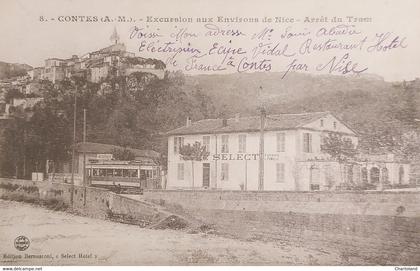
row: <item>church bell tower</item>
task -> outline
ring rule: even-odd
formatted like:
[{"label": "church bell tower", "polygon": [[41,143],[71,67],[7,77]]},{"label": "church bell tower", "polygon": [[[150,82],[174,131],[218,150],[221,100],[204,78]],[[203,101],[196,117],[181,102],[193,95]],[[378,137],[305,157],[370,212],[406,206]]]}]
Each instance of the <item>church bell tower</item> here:
[{"label": "church bell tower", "polygon": [[117,32],[116,27],[114,27],[114,30],[110,38],[111,42],[114,44],[118,44],[120,38]]}]

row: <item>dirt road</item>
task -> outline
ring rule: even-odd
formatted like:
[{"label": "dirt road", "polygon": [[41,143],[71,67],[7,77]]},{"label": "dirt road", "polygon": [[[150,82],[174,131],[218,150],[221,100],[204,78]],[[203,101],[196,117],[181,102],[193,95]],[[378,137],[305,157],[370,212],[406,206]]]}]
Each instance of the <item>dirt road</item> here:
[{"label": "dirt road", "polygon": [[[211,265],[224,265],[228,264],[241,265],[267,264],[274,265],[308,265],[312,264],[331,265],[341,264],[339,255],[321,253],[298,247],[290,247],[273,243],[266,243],[258,241],[248,242],[225,238],[210,234],[192,234],[181,231],[144,229],[137,226],[128,225],[73,215],[68,213],[48,210],[27,204],[0,200],[0,265],[7,265],[147,265],[186,265],[190,264]],[[15,238],[22,235],[28,237],[30,241],[29,248],[24,251],[17,250],[14,245]]]}]

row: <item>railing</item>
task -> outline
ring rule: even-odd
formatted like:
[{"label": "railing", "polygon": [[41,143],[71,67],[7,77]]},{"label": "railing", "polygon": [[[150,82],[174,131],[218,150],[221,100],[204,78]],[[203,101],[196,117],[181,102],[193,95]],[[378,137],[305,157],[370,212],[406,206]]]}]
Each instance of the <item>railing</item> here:
[{"label": "railing", "polygon": [[88,177],[88,183],[94,186],[111,187],[137,187],[143,189],[161,189],[161,179],[159,178],[141,179],[133,177],[126,177],[106,176],[100,177],[94,176],[96,177]]}]

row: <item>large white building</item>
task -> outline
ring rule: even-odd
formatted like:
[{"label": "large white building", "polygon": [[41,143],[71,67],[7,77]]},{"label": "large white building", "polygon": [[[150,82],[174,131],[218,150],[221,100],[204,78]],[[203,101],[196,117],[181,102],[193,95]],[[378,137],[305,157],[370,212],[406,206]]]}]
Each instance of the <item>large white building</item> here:
[{"label": "large white building", "polygon": [[[169,132],[168,145],[168,172],[167,189],[192,189],[205,188],[235,190],[259,190],[259,174],[263,176],[263,183],[262,190],[284,190],[301,191],[337,189],[347,183],[348,185],[367,184],[377,185],[408,184],[409,164],[397,160],[391,155],[379,156],[374,159],[366,158],[344,163],[335,161],[327,154],[322,152],[321,148],[323,137],[332,132],[340,135],[344,138],[352,141],[355,147],[358,143],[358,134],[329,112],[315,112],[317,113],[288,114],[248,117],[238,117],[227,119],[207,119],[194,122],[187,120],[186,125]],[[200,142],[209,152],[207,159],[202,161],[193,161],[183,160],[179,152],[182,145]],[[259,158],[260,152],[264,154],[263,167]],[[264,142],[264,149],[260,150],[261,134]],[[261,133],[261,118],[264,125]]]}]

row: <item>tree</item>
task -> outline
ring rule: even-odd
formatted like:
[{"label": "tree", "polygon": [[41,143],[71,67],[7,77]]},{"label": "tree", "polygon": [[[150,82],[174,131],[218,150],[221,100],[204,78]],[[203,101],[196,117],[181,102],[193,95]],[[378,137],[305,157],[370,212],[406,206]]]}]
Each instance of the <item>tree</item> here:
[{"label": "tree", "polygon": [[22,171],[18,170],[24,165],[22,163],[24,159],[23,136],[24,122],[20,119],[16,118],[6,128],[4,132],[4,141],[2,145],[2,149],[0,171],[2,174],[2,176],[19,178],[22,177]]},{"label": "tree", "polygon": [[419,90],[412,81],[408,83],[404,81],[402,84],[402,90],[400,94],[400,104],[397,112],[396,113],[396,118],[406,125],[410,128],[414,128],[417,127],[416,119],[419,118],[418,105],[417,99]]},{"label": "tree", "polygon": [[[162,133],[184,124],[187,117],[198,119],[215,117],[218,111],[214,109],[213,101],[207,94],[207,89],[194,88],[186,84],[186,79],[182,72],[167,72],[163,80],[150,73],[134,73],[127,76],[111,76],[103,80],[101,84],[89,82],[85,77],[74,77],[53,83],[47,80],[40,80],[39,85],[39,92],[43,100],[28,111],[22,112],[26,117],[18,123],[14,121],[13,126],[5,128],[3,144],[8,152],[7,158],[0,152],[0,163],[1,173],[13,176],[18,172],[20,178],[33,170],[43,171],[47,160],[62,162],[70,159],[73,129],[74,96],[77,96],[76,129],[76,143],[82,138],[82,110],[87,108],[87,137],[89,141],[117,145],[128,148],[153,149],[162,153],[166,153],[167,145]],[[8,99],[25,96],[15,90],[8,92]],[[19,108],[12,108],[12,113],[16,117]],[[53,172],[56,167],[52,166]]]},{"label": "tree", "polygon": [[206,160],[210,153],[206,150],[205,146],[201,146],[200,142],[196,141],[193,145],[189,144],[189,143],[181,147],[179,151],[180,154],[182,159],[187,161],[191,161],[192,175],[192,188],[194,188],[194,161],[199,161]]},{"label": "tree", "polygon": [[3,136],[2,149],[2,158],[0,162],[0,167],[2,175],[7,176],[13,176],[16,178],[26,178],[28,174],[27,167],[28,158],[27,153],[27,149],[28,125],[31,114],[29,114],[20,106],[18,107],[13,107],[13,111],[11,113],[12,119],[5,128]]},{"label": "tree", "polygon": [[358,152],[356,148],[351,139],[343,137],[341,134],[337,133],[330,132],[326,137],[325,136],[321,145],[321,150],[326,153],[330,155],[333,159],[339,162],[347,162],[355,158]]},{"label": "tree", "polygon": [[41,86],[44,100],[35,105],[31,110],[16,107],[12,113],[13,119],[5,131],[4,137],[5,153],[8,161],[1,161],[2,175],[12,175],[11,167],[14,167],[13,174],[14,176],[26,178],[30,177],[30,172],[43,170],[47,160],[51,160],[57,162],[69,159],[69,152],[71,145],[71,124],[69,116],[72,116],[72,99],[63,92],[61,88],[56,89],[50,82],[44,81],[39,85]]},{"label": "tree", "polygon": [[411,161],[418,160],[418,159],[420,155],[420,133],[415,131],[411,131],[403,134],[402,137],[401,142],[402,140],[401,153],[405,156],[403,157]]},{"label": "tree", "polygon": [[123,149],[119,148],[115,148],[112,150],[112,154],[113,156],[116,160],[127,161],[131,161],[135,159],[135,155],[134,154],[131,150],[125,148]]},{"label": "tree", "polygon": [[[357,148],[356,148],[351,139],[342,136],[341,134],[333,132],[329,132],[327,136],[323,138],[323,141],[321,145],[321,151],[330,155],[332,159],[338,162],[340,167],[340,174],[342,181],[344,178],[344,174],[343,165],[346,163],[352,162],[355,158],[358,152]],[[333,186],[333,182],[328,185]]]},{"label": "tree", "polygon": [[26,96],[17,89],[13,88],[8,90],[5,96],[5,100],[6,102],[11,104],[13,99],[25,98],[24,97]]}]

